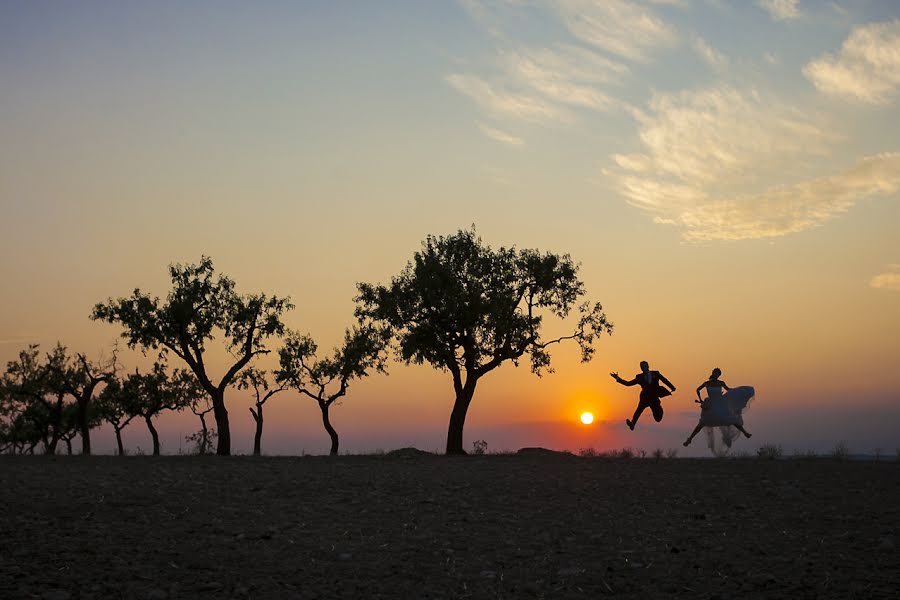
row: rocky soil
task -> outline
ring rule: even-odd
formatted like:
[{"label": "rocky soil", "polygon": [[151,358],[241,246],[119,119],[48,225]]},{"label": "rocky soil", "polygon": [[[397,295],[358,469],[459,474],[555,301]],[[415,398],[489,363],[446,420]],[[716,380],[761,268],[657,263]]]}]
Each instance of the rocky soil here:
[{"label": "rocky soil", "polygon": [[274,598],[681,598],[900,598],[900,464],[815,460],[582,458],[554,453],[445,457],[407,451],[383,456],[273,458],[231,457],[0,457],[0,598],[81,599]]}]

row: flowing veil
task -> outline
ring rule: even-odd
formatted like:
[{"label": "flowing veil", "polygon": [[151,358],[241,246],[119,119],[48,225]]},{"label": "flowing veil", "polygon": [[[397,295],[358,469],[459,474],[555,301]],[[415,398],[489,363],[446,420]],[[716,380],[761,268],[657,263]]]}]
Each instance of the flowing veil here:
[{"label": "flowing veil", "polygon": [[[708,445],[714,456],[721,457],[728,455],[734,442],[741,434],[734,425],[726,424],[719,425],[709,425],[705,427]],[[742,414],[747,408],[755,396],[755,389],[750,386],[740,386],[732,389],[722,395],[721,399],[725,404],[732,417],[742,424]]]}]

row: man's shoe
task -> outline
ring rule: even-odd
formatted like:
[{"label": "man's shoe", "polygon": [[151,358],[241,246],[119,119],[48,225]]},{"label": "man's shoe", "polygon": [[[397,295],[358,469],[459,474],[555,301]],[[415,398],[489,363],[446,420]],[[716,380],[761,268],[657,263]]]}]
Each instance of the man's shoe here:
[{"label": "man's shoe", "polygon": [[627,419],[625,421],[630,430],[634,431],[634,424],[631,420]]}]

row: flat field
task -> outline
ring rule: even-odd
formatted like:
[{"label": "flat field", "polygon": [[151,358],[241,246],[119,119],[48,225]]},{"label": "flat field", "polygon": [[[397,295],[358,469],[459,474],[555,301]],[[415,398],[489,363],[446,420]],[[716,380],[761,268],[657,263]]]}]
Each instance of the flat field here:
[{"label": "flat field", "polygon": [[900,462],[838,462],[829,460],[685,459],[614,459],[542,454],[447,457],[402,452],[381,456],[302,457],[0,457],[0,598],[87,599],[272,598],[714,598],[899,598],[900,586]]}]

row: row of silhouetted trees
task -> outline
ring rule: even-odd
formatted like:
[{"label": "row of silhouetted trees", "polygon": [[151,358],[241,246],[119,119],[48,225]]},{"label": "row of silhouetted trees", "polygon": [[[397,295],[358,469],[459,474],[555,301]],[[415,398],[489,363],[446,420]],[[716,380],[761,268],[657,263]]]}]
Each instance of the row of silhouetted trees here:
[{"label": "row of silhouetted trees", "polygon": [[[583,301],[584,285],[577,276],[578,266],[569,256],[485,245],[472,228],[447,236],[428,236],[406,267],[387,284],[358,283],[354,324],[346,330],[343,343],[327,356],[321,356],[312,337],[285,329],[282,316],[293,307],[289,299],[263,294],[237,294],[233,280],[215,272],[210,258],[203,256],[198,264],[169,266],[172,286],[164,300],[136,289],[131,295],[96,304],[90,318],[120,326],[129,348],[159,353],[150,371],[122,374],[115,350],[109,359],[92,362],[83,354],[70,355],[61,344],[44,355],[32,344],[8,364],[0,382],[0,450],[13,453],[34,452],[37,447],[54,454],[61,439],[71,448],[72,439],[80,435],[83,454],[91,454],[90,430],[106,421],[115,429],[120,454],[124,453],[120,431],[137,417],[144,420],[153,439],[154,455],[159,453],[159,440],[152,420],[163,410],[190,410],[200,418],[201,428],[192,438],[202,453],[216,440],[216,454],[231,454],[231,433],[225,393],[232,387],[250,391],[254,400],[250,410],[256,424],[254,454],[260,454],[266,401],[287,389],[315,400],[320,409],[323,425],[331,439],[331,454],[338,453],[339,439],[329,417],[329,408],[348,393],[349,384],[374,372],[384,372],[391,353],[404,363],[427,363],[451,375],[454,401],[449,420],[446,453],[462,454],[465,417],[480,379],[507,361],[516,364],[526,356],[535,375],[551,369],[549,347],[567,340],[579,344],[584,362],[591,359],[598,334],[613,332],[600,304]],[[212,379],[205,362],[207,348],[214,343],[222,344],[233,358],[221,378]],[[573,311],[578,314],[564,334],[547,340],[541,334],[545,317],[567,318]],[[257,358],[271,352],[277,345],[278,367],[270,374],[254,366]],[[205,422],[210,411],[215,419],[215,430]],[[172,360],[179,362],[178,368],[167,367]]]}]

